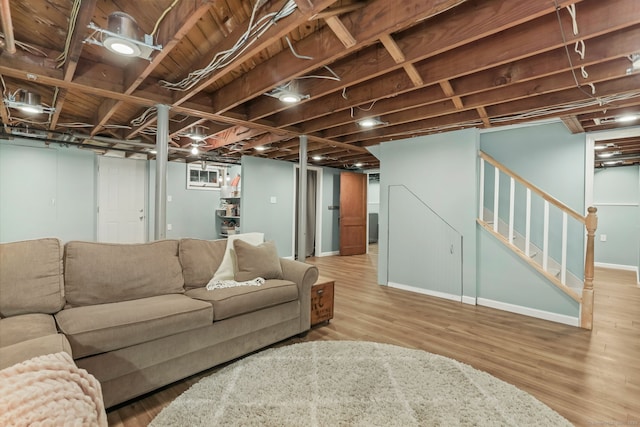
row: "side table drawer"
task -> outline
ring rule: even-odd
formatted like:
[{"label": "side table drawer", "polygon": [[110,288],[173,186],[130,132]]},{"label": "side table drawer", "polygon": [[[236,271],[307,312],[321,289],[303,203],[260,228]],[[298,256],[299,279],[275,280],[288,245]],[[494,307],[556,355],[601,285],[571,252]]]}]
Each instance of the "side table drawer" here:
[{"label": "side table drawer", "polygon": [[311,326],[327,321],[333,318],[334,292],[334,280],[326,280],[322,281],[319,279],[311,290]]}]

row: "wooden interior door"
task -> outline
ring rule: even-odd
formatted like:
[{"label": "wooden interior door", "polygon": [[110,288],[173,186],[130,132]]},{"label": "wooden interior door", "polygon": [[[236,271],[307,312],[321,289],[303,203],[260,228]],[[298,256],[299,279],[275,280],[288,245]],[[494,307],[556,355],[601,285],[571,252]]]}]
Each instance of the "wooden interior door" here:
[{"label": "wooden interior door", "polygon": [[354,255],[366,253],[367,245],[367,192],[368,178],[366,174],[347,172],[342,172],[340,178],[340,255]]}]

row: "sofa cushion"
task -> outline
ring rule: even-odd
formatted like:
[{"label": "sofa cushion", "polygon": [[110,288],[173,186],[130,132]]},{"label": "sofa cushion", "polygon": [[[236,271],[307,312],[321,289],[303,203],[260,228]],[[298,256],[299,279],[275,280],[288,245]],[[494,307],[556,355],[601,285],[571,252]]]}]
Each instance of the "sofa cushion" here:
[{"label": "sofa cushion", "polygon": [[60,310],[64,305],[63,275],[62,264],[62,242],[54,237],[32,240],[0,244],[0,314],[4,317],[29,313],[47,313],[52,314]]},{"label": "sofa cushion", "polygon": [[210,302],[213,306],[213,310],[214,320],[221,320],[284,303],[296,300],[298,297],[298,289],[296,284],[290,281],[274,279],[276,280],[267,280],[262,286],[242,286],[212,290],[210,291],[205,288],[192,289],[186,292],[187,296],[200,300]]},{"label": "sofa cushion", "polygon": [[258,277],[266,279],[283,279],[281,264],[274,241],[268,241],[256,246],[237,239],[234,243],[237,270],[235,273],[235,280],[240,281],[252,280]]},{"label": "sofa cushion", "polygon": [[210,241],[188,238],[179,240],[179,259],[182,267],[185,289],[197,288],[206,286],[209,281],[219,267],[224,255],[227,245],[227,241],[223,239]]},{"label": "sofa cushion", "polygon": [[72,241],[65,244],[65,293],[69,306],[73,307],[125,301],[167,294],[184,293],[182,270],[178,256],[178,240],[164,240],[140,244],[116,244]]},{"label": "sofa cushion", "polygon": [[4,347],[28,340],[58,333],[55,323],[55,319],[52,315],[39,313],[21,315],[0,319],[0,347]]},{"label": "sofa cushion", "polygon": [[66,308],[55,315],[60,329],[69,339],[75,359],[91,355],[122,348],[175,334],[192,329],[210,325],[213,320],[213,311],[211,305],[203,301],[196,300],[183,295],[171,294],[113,303],[71,308]]},{"label": "sofa cushion", "polygon": [[53,353],[57,353],[63,351],[72,356],[70,344],[64,335],[57,333],[23,341],[4,347],[0,347],[0,369],[2,369],[35,357]]},{"label": "sofa cushion", "polygon": [[210,283],[222,280],[233,280],[236,269],[236,263],[233,245],[235,240],[240,240],[254,245],[258,245],[264,241],[264,233],[253,232],[251,233],[245,233],[227,236],[227,244],[223,259],[220,265],[214,275],[211,279]]}]

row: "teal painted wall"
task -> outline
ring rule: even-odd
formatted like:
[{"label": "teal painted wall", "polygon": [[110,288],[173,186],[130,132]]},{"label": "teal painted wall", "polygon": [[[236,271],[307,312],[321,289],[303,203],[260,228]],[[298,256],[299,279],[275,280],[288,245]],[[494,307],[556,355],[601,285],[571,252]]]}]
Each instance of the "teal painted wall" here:
[{"label": "teal painted wall", "polygon": [[[584,213],[585,171],[585,135],[571,135],[561,123],[525,127],[481,134],[480,148],[519,175],[580,213]],[[544,279],[490,235],[478,226],[478,297],[578,318],[579,308],[578,304]],[[579,277],[583,277],[584,261],[583,226],[569,221],[568,269]],[[535,220],[532,214],[532,241],[542,248],[542,202],[532,204],[532,212],[540,213]],[[508,220],[508,179],[500,184],[500,216]],[[516,196],[516,218],[516,228],[524,229],[524,192]],[[550,255],[560,261],[560,232],[550,235]],[[485,178],[487,182],[485,204],[487,200],[493,200],[493,168],[488,167]],[[552,226],[562,220],[560,215],[552,211],[550,217]]]},{"label": "teal painted wall", "polygon": [[[387,263],[389,259],[388,248],[388,229],[391,222],[413,227],[396,205],[390,213],[389,198],[389,186],[403,185],[425,203],[463,236],[463,294],[473,298],[476,294],[476,193],[478,132],[472,129],[383,143],[377,155],[381,161],[378,282],[385,285],[388,279]],[[402,250],[406,251],[408,255],[431,243],[422,241],[408,241]],[[432,273],[415,267],[410,281],[417,284],[422,276]],[[393,255],[401,257],[402,253]]]},{"label": "teal painted wall", "polygon": [[[572,135],[562,123],[553,123],[485,133],[480,136],[480,149],[526,180],[551,195],[579,213],[584,215],[585,171],[585,134]],[[568,244],[567,269],[579,278],[584,276],[584,226],[568,217]],[[561,211],[551,205],[550,210],[550,227],[549,240],[550,256],[557,261],[561,261],[562,217]],[[540,249],[543,245],[543,200],[535,195],[532,197],[531,240]],[[515,211],[515,228],[520,234],[525,235],[526,199],[526,191],[523,186],[516,184]],[[508,224],[509,212],[509,178],[502,173],[500,183],[499,206],[500,218]],[[493,211],[494,185],[494,168],[487,163],[485,167],[485,206]]]},{"label": "teal painted wall", "polygon": [[573,317],[579,317],[579,305],[567,295],[551,284],[495,238],[478,225],[478,297],[491,300]]},{"label": "teal painted wall", "polygon": [[[595,262],[614,264],[637,268],[640,264],[638,259],[640,252],[640,165],[629,166],[600,169],[595,169],[594,180],[594,204],[598,209],[598,228],[596,233],[595,252]],[[606,235],[607,241],[600,241],[601,235]]]},{"label": "teal painted wall", "polygon": [[[167,162],[167,198],[171,197],[171,202],[167,201],[167,207],[166,216],[167,224],[171,224],[172,230],[166,230],[166,238],[172,239],[187,238],[195,238],[209,240],[219,239],[220,237],[217,233],[216,223],[217,219],[215,210],[220,206],[220,189],[211,190],[187,189],[186,163],[176,162]],[[148,230],[149,240],[153,240],[155,227],[155,200],[156,176],[155,161],[149,161],[149,210],[149,217]],[[233,179],[240,171],[240,165],[228,165],[229,177]]]},{"label": "teal painted wall", "polygon": [[[263,232],[266,240],[270,240],[276,243],[278,254],[283,257],[293,257],[292,248],[294,225],[294,163],[247,156],[242,156],[242,189],[241,222],[242,232]],[[275,197],[276,203],[271,203],[271,197]]]},{"label": "teal painted wall", "polygon": [[[295,175],[295,163],[245,156],[242,159],[242,232],[249,232],[256,231],[265,233],[265,239],[275,241],[277,246],[279,255],[285,257],[293,257],[293,240],[295,213],[294,201]],[[321,168],[322,181],[321,196],[321,220],[322,233],[320,245],[323,254],[339,251],[339,227],[338,222],[339,210],[329,210],[328,206],[338,206],[340,197],[340,170],[331,168]],[[271,203],[271,197],[276,197],[276,203]]]},{"label": "teal painted wall", "polygon": [[10,143],[2,142],[0,146],[0,241],[5,242],[44,237],[57,237],[64,241],[75,240],[94,240],[96,232],[95,165],[95,156],[93,152],[73,148],[63,148],[53,145],[46,147],[39,143],[17,139]]}]

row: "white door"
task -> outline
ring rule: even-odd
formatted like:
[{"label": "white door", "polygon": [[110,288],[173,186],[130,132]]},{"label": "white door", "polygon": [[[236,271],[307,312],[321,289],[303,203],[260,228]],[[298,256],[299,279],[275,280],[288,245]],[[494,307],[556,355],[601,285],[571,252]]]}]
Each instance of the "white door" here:
[{"label": "white door", "polygon": [[98,183],[98,241],[116,243],[140,243],[145,242],[146,232],[145,185],[146,161],[99,156]]}]

